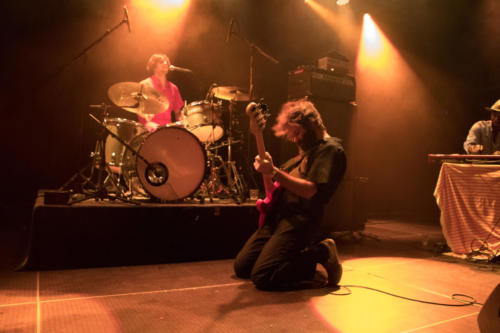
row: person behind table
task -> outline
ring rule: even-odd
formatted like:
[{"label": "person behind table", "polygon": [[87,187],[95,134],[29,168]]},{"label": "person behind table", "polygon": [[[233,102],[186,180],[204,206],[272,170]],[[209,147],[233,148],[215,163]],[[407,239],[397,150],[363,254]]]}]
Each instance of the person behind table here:
[{"label": "person behind table", "polygon": [[168,57],[164,54],[153,54],[148,61],[146,68],[151,75],[151,76],[141,81],[140,83],[146,86],[152,87],[161,92],[165,98],[168,105],[164,111],[155,115],[151,115],[151,119],[147,119],[141,116],[138,116],[140,122],[151,130],[164,125],[181,120],[181,110],[184,104],[178,88],[174,83],[168,81],[167,76],[171,63]]},{"label": "person behind table", "polygon": [[[346,159],[340,139],[332,137],[327,133],[319,113],[313,104],[306,100],[284,103],[273,128],[275,135],[295,143],[299,150],[299,155],[286,162],[280,169],[276,167],[270,154],[263,159],[257,156],[254,163],[254,168],[264,176],[264,181],[278,181],[282,188],[274,192],[273,206],[267,214],[263,224],[247,241],[236,257],[234,267],[236,276],[242,278],[250,278],[258,289],[267,290],[285,290],[308,286],[303,282],[314,280],[317,262],[323,265],[328,275],[326,285],[336,286],[340,280],[342,271],[334,241],[320,234],[319,227],[324,206],[333,194],[343,177],[346,167]],[[255,107],[256,103],[250,103],[247,107],[247,111]]]},{"label": "person behind table", "polygon": [[477,122],[472,126],[464,143],[464,149],[469,154],[491,154],[500,155],[500,98],[489,109],[488,107],[484,108],[490,112],[490,120],[482,120]]}]

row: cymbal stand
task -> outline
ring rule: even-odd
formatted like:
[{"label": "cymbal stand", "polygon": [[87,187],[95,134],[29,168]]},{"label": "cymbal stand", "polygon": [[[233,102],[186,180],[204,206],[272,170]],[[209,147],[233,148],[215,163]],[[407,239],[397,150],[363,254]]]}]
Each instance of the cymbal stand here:
[{"label": "cymbal stand", "polygon": [[217,166],[217,162],[224,162],[218,154],[210,152],[207,143],[205,147],[207,152],[207,156],[209,168],[209,173],[207,178],[203,182],[195,196],[199,198],[208,197],[211,203],[214,197],[219,195],[220,191],[225,190],[220,179],[219,172],[220,167]]},{"label": "cymbal stand", "polygon": [[[245,197],[246,187],[238,170],[235,163],[232,159],[232,153],[233,135],[232,131],[233,121],[233,115],[235,107],[236,102],[232,99],[229,104],[229,114],[228,137],[228,148],[227,161],[224,166],[225,171],[227,176],[228,186],[232,194],[240,198],[240,201],[244,201]],[[239,201],[236,198],[235,201]]]},{"label": "cymbal stand", "polygon": [[[209,173],[207,178],[205,179],[197,193],[197,197],[208,197],[211,203],[214,197],[223,198],[229,196],[238,204],[244,201],[244,184],[239,174],[234,162],[229,163],[223,159],[223,157],[216,152],[210,152],[214,148],[206,147],[209,166]],[[229,185],[225,185],[221,180],[221,176],[225,177]]]}]

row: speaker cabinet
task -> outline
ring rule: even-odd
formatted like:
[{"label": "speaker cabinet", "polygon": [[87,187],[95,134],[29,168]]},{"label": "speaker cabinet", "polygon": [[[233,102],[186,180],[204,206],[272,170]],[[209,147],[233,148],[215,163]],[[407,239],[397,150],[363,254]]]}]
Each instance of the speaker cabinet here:
[{"label": "speaker cabinet", "polygon": [[481,333],[496,333],[500,332],[500,282],[490,295],[487,300],[483,307],[478,316],[478,320],[479,328]]},{"label": "speaker cabinet", "polygon": [[345,177],[342,181],[334,194],[324,209],[323,219],[321,223],[321,233],[325,235],[333,232],[348,231],[360,231],[364,229],[367,218],[367,203],[366,186],[369,180],[364,177]]}]

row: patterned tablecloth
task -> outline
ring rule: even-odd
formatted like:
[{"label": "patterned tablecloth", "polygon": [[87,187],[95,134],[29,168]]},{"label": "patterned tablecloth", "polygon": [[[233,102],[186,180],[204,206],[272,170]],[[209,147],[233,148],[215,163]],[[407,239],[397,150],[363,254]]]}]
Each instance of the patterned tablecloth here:
[{"label": "patterned tablecloth", "polygon": [[443,163],[440,172],[434,195],[441,212],[441,226],[448,245],[454,253],[465,254],[477,250],[487,245],[490,250],[497,251],[500,247],[500,165]]}]

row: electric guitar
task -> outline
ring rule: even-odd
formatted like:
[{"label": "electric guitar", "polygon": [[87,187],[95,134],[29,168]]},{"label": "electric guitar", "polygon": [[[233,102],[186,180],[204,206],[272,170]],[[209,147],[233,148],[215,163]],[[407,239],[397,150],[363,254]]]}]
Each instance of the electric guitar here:
[{"label": "electric guitar", "polygon": [[[267,105],[260,103],[252,103],[246,108],[246,113],[250,121],[250,130],[255,137],[258,154],[262,160],[266,158],[266,150],[263,137],[263,131],[266,125],[267,119],[269,116]],[[265,188],[266,198],[257,200],[256,207],[260,214],[258,223],[259,229],[263,224],[267,214],[270,210],[279,195],[278,194],[280,190],[280,186],[278,182],[273,182],[271,176],[262,174]]]}]

